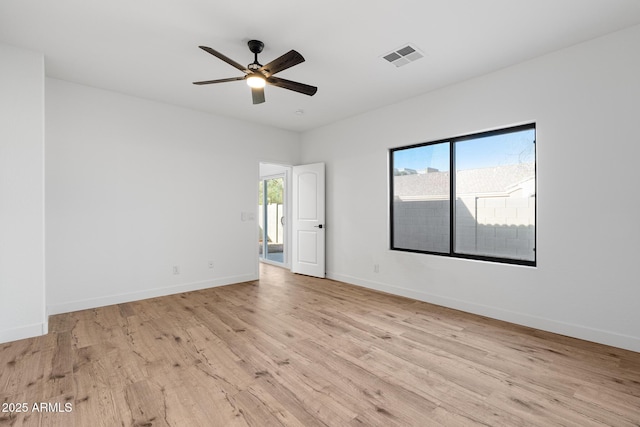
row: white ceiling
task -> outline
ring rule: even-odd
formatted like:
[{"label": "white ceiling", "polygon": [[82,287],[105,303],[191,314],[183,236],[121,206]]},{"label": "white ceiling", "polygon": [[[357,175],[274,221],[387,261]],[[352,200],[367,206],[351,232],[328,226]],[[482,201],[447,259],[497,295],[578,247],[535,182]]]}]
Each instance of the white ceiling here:
[{"label": "white ceiling", "polygon": [[[495,70],[608,33],[640,23],[640,0],[374,0],[364,1],[326,0],[322,1],[280,0],[263,1],[175,0],[0,0],[0,42],[44,53],[47,76],[221,115],[296,131],[305,131]],[[252,62],[253,56],[245,43],[250,39],[260,39],[266,46],[259,59],[264,64],[292,49],[299,51],[307,61],[280,73],[278,77],[318,86],[318,93],[312,97],[274,87],[266,87],[266,103],[253,106],[249,88],[242,81],[206,86],[194,86],[193,81],[242,76],[241,72],[199,49],[198,45],[210,46],[243,65]],[[384,61],[382,55],[408,43],[418,46],[425,54],[424,58],[399,68]]]}]

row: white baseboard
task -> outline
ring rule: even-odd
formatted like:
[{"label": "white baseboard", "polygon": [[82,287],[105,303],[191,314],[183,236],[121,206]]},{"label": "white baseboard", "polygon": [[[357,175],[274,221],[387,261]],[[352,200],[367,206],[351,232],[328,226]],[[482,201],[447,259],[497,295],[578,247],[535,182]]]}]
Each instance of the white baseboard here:
[{"label": "white baseboard", "polygon": [[29,338],[35,337],[47,334],[48,330],[48,322],[43,322],[45,323],[40,323],[24,326],[17,328],[5,330],[0,330],[0,343],[4,343]]},{"label": "white baseboard", "polygon": [[594,342],[633,351],[640,352],[640,338],[558,321],[517,312],[513,312],[495,307],[487,306],[426,293],[347,275],[327,272],[327,278],[363,287],[438,305],[488,317],[520,325]]},{"label": "white baseboard", "polygon": [[232,276],[203,281],[194,282],[141,291],[73,301],[57,304],[47,306],[47,314],[52,315],[124,303],[158,297],[215,287],[256,280],[258,279],[258,275],[254,274],[248,274],[244,275]]}]

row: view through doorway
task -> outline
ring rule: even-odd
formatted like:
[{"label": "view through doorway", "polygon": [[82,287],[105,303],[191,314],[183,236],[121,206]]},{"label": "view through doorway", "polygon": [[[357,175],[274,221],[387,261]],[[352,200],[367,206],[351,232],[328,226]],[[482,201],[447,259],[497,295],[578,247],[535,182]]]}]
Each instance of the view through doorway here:
[{"label": "view through doorway", "polygon": [[287,254],[288,250],[287,222],[287,183],[288,167],[261,163],[260,168],[260,180],[258,184],[259,231],[258,235],[259,245],[258,254],[261,262],[284,266],[288,264]]}]

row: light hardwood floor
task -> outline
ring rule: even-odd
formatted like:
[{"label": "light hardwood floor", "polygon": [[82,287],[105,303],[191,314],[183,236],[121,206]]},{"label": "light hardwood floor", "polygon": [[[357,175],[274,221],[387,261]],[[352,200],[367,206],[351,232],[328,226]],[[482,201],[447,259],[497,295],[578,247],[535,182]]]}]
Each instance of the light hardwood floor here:
[{"label": "light hardwood floor", "polygon": [[[234,285],[54,316],[47,336],[0,344],[0,401],[6,409],[10,403],[28,403],[27,413],[0,412],[0,426],[349,426],[555,426],[640,426],[640,354],[535,330],[332,281],[299,276],[273,266],[262,265],[261,281]],[[33,412],[33,404],[43,402],[55,412]]]}]

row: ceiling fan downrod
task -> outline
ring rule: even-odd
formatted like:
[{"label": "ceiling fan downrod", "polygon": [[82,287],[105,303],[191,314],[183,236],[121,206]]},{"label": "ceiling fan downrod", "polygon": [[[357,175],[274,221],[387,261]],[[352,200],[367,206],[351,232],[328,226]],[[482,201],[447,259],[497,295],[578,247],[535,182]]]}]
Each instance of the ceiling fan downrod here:
[{"label": "ceiling fan downrod", "polygon": [[258,61],[258,54],[262,52],[264,48],[264,43],[258,40],[252,40],[248,41],[248,46],[251,52],[254,53],[254,63],[249,65],[255,65],[259,66],[255,68],[259,68],[261,66],[262,66]]}]

